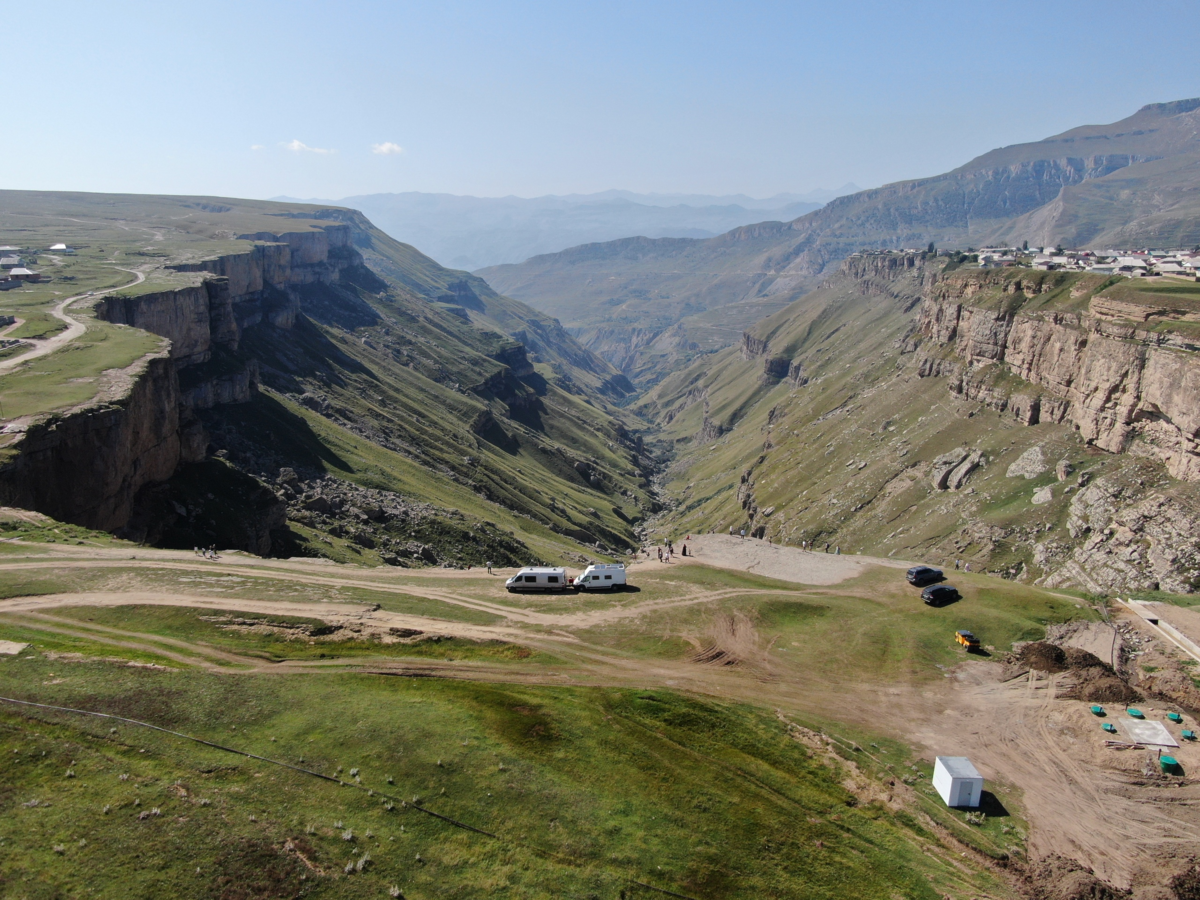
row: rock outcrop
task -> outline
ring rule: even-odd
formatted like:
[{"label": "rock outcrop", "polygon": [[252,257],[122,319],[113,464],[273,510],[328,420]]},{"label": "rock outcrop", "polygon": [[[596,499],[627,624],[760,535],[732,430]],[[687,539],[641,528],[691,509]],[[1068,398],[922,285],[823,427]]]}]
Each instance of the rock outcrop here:
[{"label": "rock outcrop", "polygon": [[986,461],[982,451],[959,448],[938,456],[933,462],[931,473],[931,483],[935,490],[949,490],[956,491],[960,489],[973,471]]},{"label": "rock outcrop", "polygon": [[205,440],[191,428],[181,427],[178,381],[165,349],[139,361],[126,369],[105,373],[107,382],[95,399],[82,408],[60,415],[10,423],[7,431],[23,433],[13,458],[0,469],[0,501],[5,505],[37,510],[62,521],[113,531],[128,522],[135,494],[146,484],[169,478],[181,462],[203,455]]},{"label": "rock outcrop", "polygon": [[[921,364],[921,375],[945,375],[951,379],[951,390],[997,409],[1007,410],[1025,424],[1072,422],[1086,442],[1113,453],[1127,451],[1137,441],[1139,452],[1162,459],[1172,476],[1191,481],[1200,480],[1200,357],[1199,348],[1179,336],[1150,330],[1095,314],[1095,306],[1085,312],[1054,310],[1025,312],[1022,308],[1032,297],[1068,288],[1070,276],[1060,273],[1018,273],[987,270],[945,277],[931,288],[921,310],[919,328],[928,341],[952,347],[954,360],[932,355]],[[1005,375],[1015,375],[1019,383],[1006,382]],[[972,301],[986,294],[987,305]],[[1083,281],[1071,290],[1090,287]]]}]

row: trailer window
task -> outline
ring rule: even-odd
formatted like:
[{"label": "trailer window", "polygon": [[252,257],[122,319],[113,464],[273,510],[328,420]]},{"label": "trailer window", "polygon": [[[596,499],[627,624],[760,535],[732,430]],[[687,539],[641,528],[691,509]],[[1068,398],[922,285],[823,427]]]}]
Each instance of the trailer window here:
[{"label": "trailer window", "polygon": [[526,583],[536,583],[536,576],[528,575],[523,577]]},{"label": "trailer window", "polygon": [[606,575],[604,576],[605,580],[612,580],[612,576],[610,575]]},{"label": "trailer window", "polygon": [[557,575],[556,577],[552,575],[547,577],[547,583],[554,584],[559,583],[559,579]]}]

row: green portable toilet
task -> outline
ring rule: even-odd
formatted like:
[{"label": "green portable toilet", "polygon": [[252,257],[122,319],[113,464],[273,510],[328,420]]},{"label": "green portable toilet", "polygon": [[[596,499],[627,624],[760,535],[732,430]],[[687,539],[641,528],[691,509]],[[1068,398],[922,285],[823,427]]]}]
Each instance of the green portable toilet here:
[{"label": "green portable toilet", "polygon": [[1194,731],[1185,729],[1181,732],[1181,736],[1186,740],[1193,741],[1197,738]]},{"label": "green portable toilet", "polygon": [[1177,724],[1182,723],[1182,717],[1179,713],[1171,712],[1167,714],[1167,718],[1171,721]]},{"label": "green portable toilet", "polygon": [[1178,761],[1173,756],[1163,756],[1159,759],[1161,769],[1164,773],[1171,774],[1178,774],[1180,769]]},{"label": "green portable toilet", "polygon": [[1115,725],[1109,722],[1102,723],[1102,729],[1106,732],[1115,734],[1117,733],[1117,729]]},{"label": "green portable toilet", "polygon": [[1092,713],[1097,716],[1104,716],[1105,712],[1104,707],[1099,705],[1092,705],[1090,709]]},{"label": "green portable toilet", "polygon": [[1139,709],[1133,708],[1127,708],[1127,714],[1131,717],[1138,719],[1143,719],[1144,715]]}]

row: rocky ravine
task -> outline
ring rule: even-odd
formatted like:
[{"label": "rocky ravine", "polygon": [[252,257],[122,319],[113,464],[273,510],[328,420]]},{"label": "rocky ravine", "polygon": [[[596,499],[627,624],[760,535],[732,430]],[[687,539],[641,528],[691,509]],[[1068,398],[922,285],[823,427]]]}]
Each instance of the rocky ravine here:
[{"label": "rocky ravine", "polygon": [[672,485],[681,500],[669,526],[681,532],[738,529],[779,543],[920,560],[951,567],[955,561],[1010,578],[1108,593],[1158,589],[1187,593],[1200,588],[1200,483],[1196,384],[1200,386],[1200,357],[1187,338],[1191,312],[1168,309],[1146,285],[1080,274],[963,268],[960,256],[872,252],[853,255],[822,286],[746,332],[740,344],[670,377],[643,402],[679,450]]}]

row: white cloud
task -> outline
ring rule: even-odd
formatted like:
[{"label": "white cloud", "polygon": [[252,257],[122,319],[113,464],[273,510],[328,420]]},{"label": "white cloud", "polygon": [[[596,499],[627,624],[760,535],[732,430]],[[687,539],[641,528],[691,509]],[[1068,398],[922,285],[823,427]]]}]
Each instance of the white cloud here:
[{"label": "white cloud", "polygon": [[249,148],[253,151],[257,151],[265,149],[263,145],[258,144],[254,144]]},{"label": "white cloud", "polygon": [[306,152],[318,154],[332,154],[336,152],[335,150],[308,146],[300,141],[295,139],[283,145],[288,149],[296,153]]},{"label": "white cloud", "polygon": [[404,148],[397,144],[392,142],[375,143],[371,147],[372,153],[380,155],[396,155],[404,152]]}]

